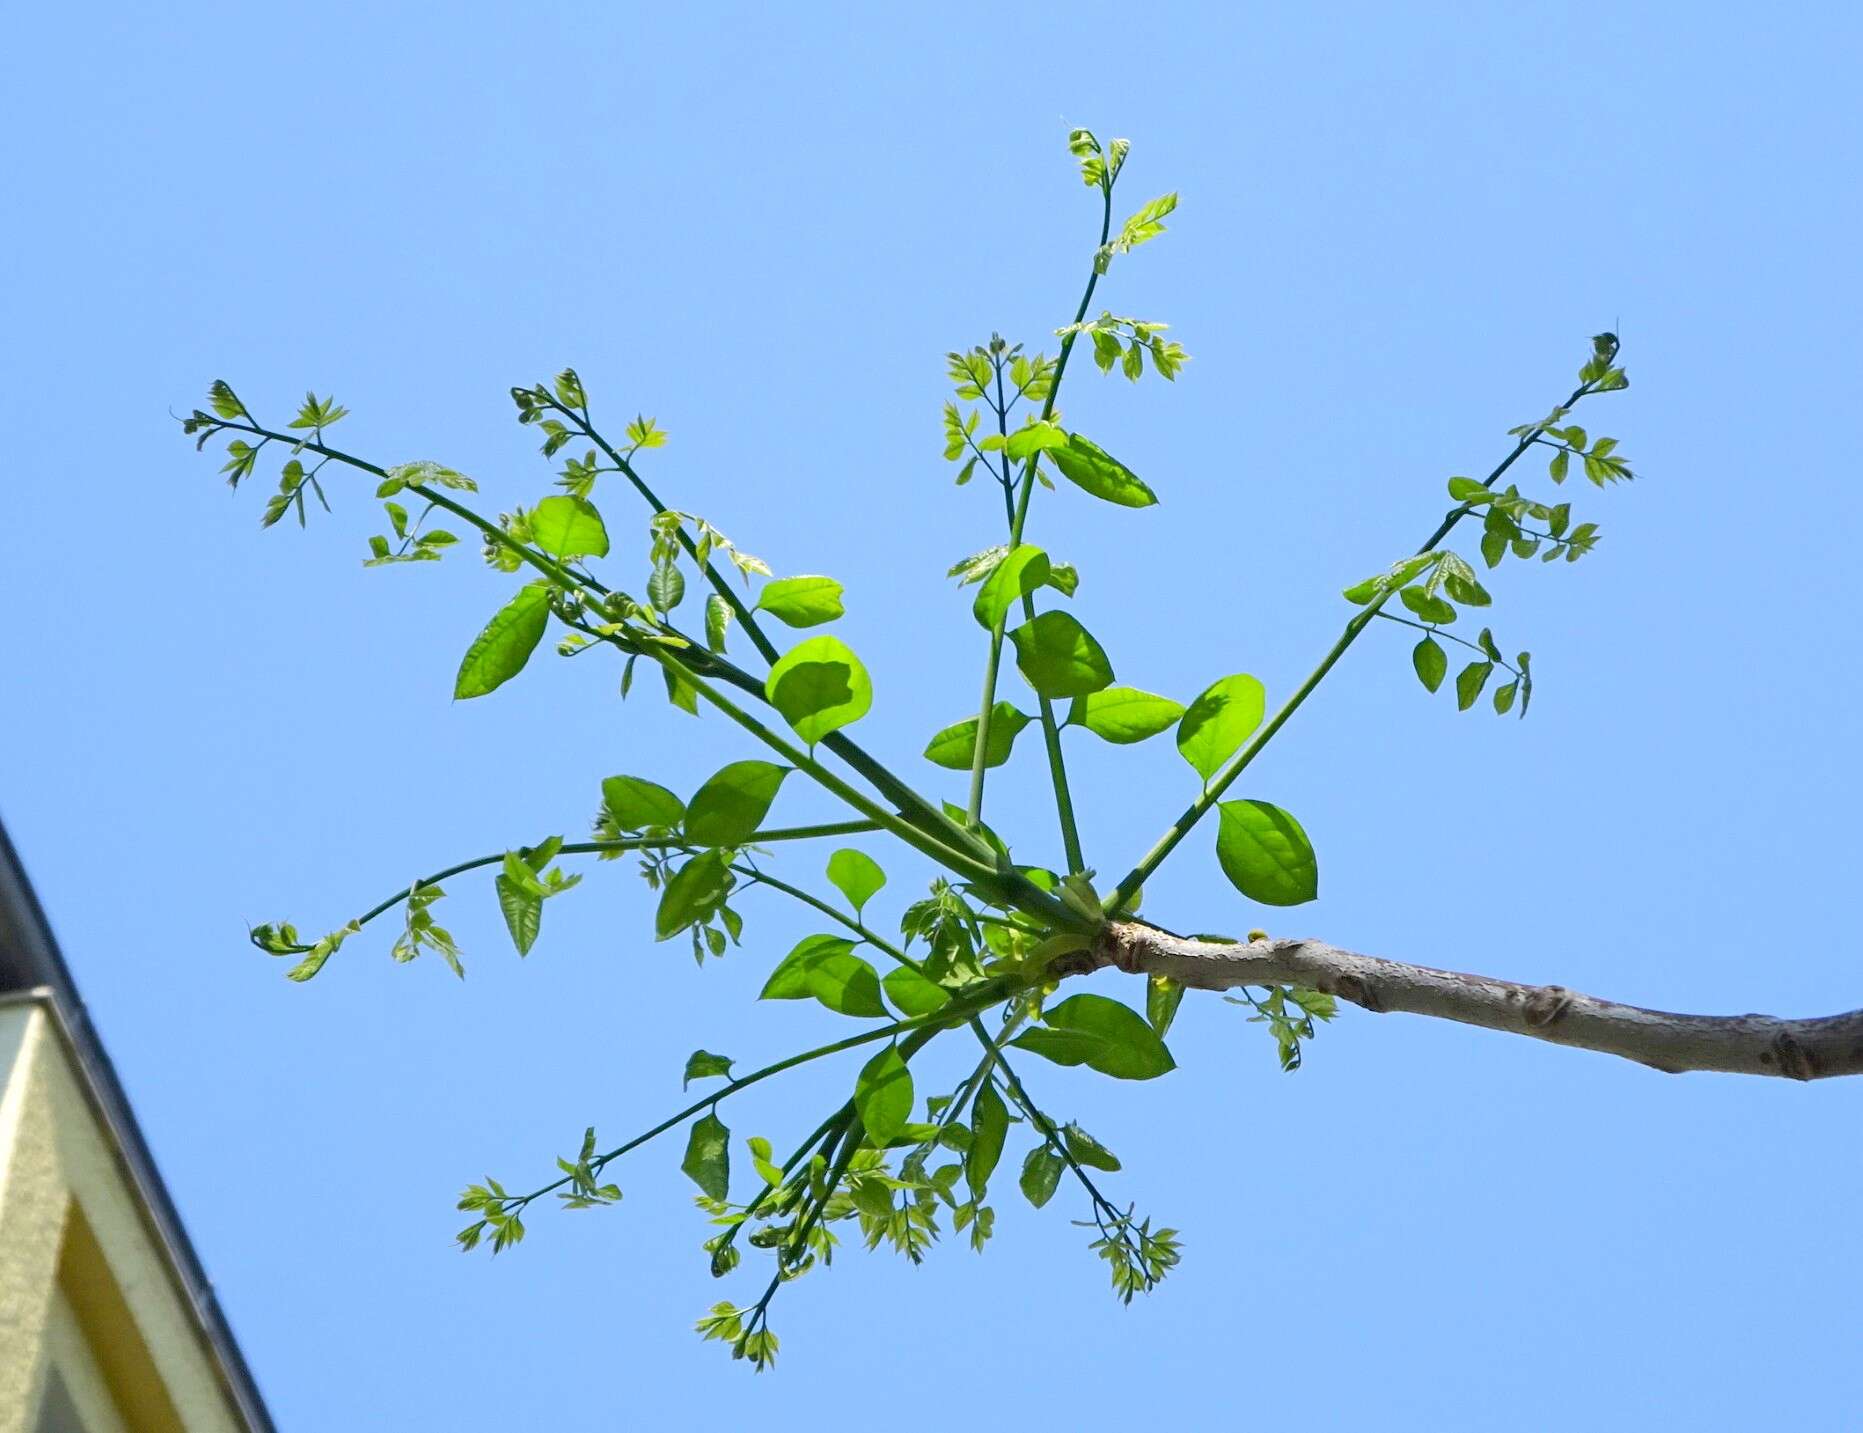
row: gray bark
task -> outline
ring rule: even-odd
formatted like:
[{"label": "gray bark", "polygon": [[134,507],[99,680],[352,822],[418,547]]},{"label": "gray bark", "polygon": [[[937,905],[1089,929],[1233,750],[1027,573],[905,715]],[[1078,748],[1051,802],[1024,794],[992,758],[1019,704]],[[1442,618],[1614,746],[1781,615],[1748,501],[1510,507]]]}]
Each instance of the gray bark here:
[{"label": "gray bark", "polygon": [[1757,1014],[1714,1016],[1669,1013],[1600,999],[1553,985],[1538,986],[1438,969],[1352,952],[1312,939],[1262,939],[1241,945],[1181,937],[1139,922],[1115,922],[1106,926],[1094,948],[1061,958],[1056,973],[1081,973],[1110,965],[1131,973],[1168,977],[1190,988],[1218,990],[1242,986],[1299,985],[1314,988],[1376,1013],[1404,1011],[1614,1055],[1666,1072],[1716,1071],[1807,1080],[1863,1073],[1863,1010],[1815,1018],[1787,1019]]}]

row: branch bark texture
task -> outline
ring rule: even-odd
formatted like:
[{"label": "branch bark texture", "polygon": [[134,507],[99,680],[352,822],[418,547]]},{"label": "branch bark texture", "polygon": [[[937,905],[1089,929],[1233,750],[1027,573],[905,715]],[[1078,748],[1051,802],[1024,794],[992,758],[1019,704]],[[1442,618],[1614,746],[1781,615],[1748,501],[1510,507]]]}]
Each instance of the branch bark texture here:
[{"label": "branch bark texture", "polygon": [[1714,1016],[1669,1013],[1600,999],[1555,985],[1537,986],[1421,966],[1354,952],[1310,939],[1264,939],[1241,945],[1180,937],[1136,921],[1107,924],[1093,949],[1062,960],[1060,968],[1071,974],[1111,966],[1128,972],[1168,977],[1190,988],[1220,990],[1244,986],[1303,985],[1376,1013],[1403,1011],[1619,1056],[1665,1072],[1714,1071],[1805,1080],[1863,1073],[1863,1010],[1815,1018],[1789,1019],[1757,1014]]}]

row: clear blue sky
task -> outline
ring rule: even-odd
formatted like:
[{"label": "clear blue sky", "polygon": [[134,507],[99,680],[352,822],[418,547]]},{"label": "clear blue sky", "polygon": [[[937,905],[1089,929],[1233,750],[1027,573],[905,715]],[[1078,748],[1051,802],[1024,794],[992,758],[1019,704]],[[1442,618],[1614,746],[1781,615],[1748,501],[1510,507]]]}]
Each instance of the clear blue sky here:
[{"label": "clear blue sky", "polygon": [[[341,438],[386,462],[433,456],[477,475],[498,507],[542,497],[551,477],[504,391],[573,362],[606,416],[654,413],[673,436],[652,477],[783,572],[832,571],[878,696],[861,738],[955,795],[914,753],[975,699],[980,637],[941,573],[1000,521],[988,488],[952,489],[937,450],[942,353],[1000,330],[1038,345],[1072,310],[1097,216],[1061,145],[1070,124],[1134,139],[1125,196],[1182,191],[1169,236],[1114,268],[1106,304],[1170,322],[1195,359],[1176,386],[1072,375],[1067,419],[1139,468],[1164,501],[1143,514],[1043,493],[1030,535],[1082,569],[1078,607],[1128,681],[1182,698],[1237,669],[1287,692],[1339,628],[1339,589],[1415,544],[1442,510],[1448,474],[1487,471],[1517,424],[1563,395],[1593,331],[1616,327],[1634,387],[1586,412],[1646,476],[1631,488],[1571,494],[1606,540],[1578,567],[1508,566],[1494,584],[1500,640],[1533,649],[1541,686],[1525,723],[1454,711],[1417,689],[1399,633],[1373,632],[1252,773],[1247,792],[1294,809],[1320,847],[1323,899],[1266,924],[1378,952],[1684,1009],[1810,1013],[1856,1006],[1854,580],[1858,498],[1857,21],[1848,7],[1589,6],[829,8],[33,7],[16,13],[0,71],[11,214],[3,316],[9,649],[1,804],[260,1381],[285,1428],[813,1427],[924,1399],[970,1426],[1401,1428],[1851,1426],[1863,1389],[1856,1342],[1860,1087],[1680,1077],[1479,1031],[1349,1010],[1286,1078],[1261,1032],[1215,998],[1188,1002],[1167,1080],[1120,1088],[1040,1067],[1029,1078],[1125,1158],[1116,1190],[1185,1233],[1182,1271],[1130,1311],[1114,1305],[1067,1194],[1036,1215],[1006,1190],[986,1257],[948,1244],[924,1267],[853,1255],[778,1300],[784,1365],[758,1380],[688,1332],[712,1299],[675,1141],[629,1158],[619,1210],[535,1219],[525,1247],[494,1262],[450,1250],[456,1190],[488,1170],[516,1184],[595,1125],[615,1139],[669,1111],[693,1046],[756,1061],[842,1028],[824,1011],[752,1003],[767,966],[814,923],[752,895],[747,948],[706,969],[649,938],[649,899],[624,863],[554,904],[528,961],[509,952],[487,883],[455,881],[448,912],[471,973],[392,965],[373,929],[304,989],[244,944],[250,920],[332,927],[425,869],[587,823],[602,775],[632,770],[684,789],[747,749],[728,728],[613,696],[613,670],[547,660],[485,702],[449,702],[457,657],[509,585],[475,560],[364,572],[368,492],[337,477],[335,517],[260,533],[261,490],[231,495],[170,422],[222,374],[273,415],[314,385],[353,406]],[[1165,742],[1123,750],[1072,742],[1090,861],[1121,870],[1187,799],[1192,777]],[[1151,914],[1185,929],[1252,925],[1200,835],[1148,894]],[[852,1078],[852,1064],[743,1100],[734,1128],[793,1135]],[[999,823],[1032,856],[1053,845],[1033,742],[995,786]],[[830,814],[797,785],[780,816]],[[889,856],[895,897],[927,874]],[[645,536],[616,491],[610,526]]]}]

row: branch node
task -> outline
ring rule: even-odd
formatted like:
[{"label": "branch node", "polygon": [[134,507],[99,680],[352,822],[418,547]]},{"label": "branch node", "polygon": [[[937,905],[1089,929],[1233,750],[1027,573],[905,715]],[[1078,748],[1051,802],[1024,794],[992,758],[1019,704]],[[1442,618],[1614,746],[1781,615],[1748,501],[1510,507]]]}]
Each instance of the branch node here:
[{"label": "branch node", "polygon": [[1525,997],[1522,1013],[1526,1024],[1531,1028],[1540,1029],[1548,1027],[1563,1017],[1572,1004],[1572,993],[1564,987],[1557,985],[1547,985],[1535,989]]},{"label": "branch node", "polygon": [[1339,975],[1335,983],[1337,996],[1373,1013],[1385,1013],[1386,1006],[1373,985],[1359,975],[1350,972]]},{"label": "branch node", "polygon": [[1759,1057],[1763,1066],[1776,1064],[1779,1075],[1805,1082],[1816,1078],[1819,1072],[1816,1057],[1786,1030],[1781,1030]]}]

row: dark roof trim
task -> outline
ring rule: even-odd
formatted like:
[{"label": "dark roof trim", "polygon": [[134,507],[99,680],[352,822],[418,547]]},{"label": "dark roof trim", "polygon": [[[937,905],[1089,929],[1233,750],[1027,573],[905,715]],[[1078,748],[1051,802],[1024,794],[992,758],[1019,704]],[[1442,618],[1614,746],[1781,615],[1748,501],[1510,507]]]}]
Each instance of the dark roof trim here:
[{"label": "dark roof trim", "polygon": [[136,1122],[128,1100],[93,1025],[5,828],[0,824],[0,1004],[33,998],[47,1005],[70,1052],[89,1103],[114,1146],[123,1175],[137,1193],[150,1234],[165,1253],[172,1273],[205,1341],[230,1401],[250,1433],[275,1433],[275,1427]]}]

